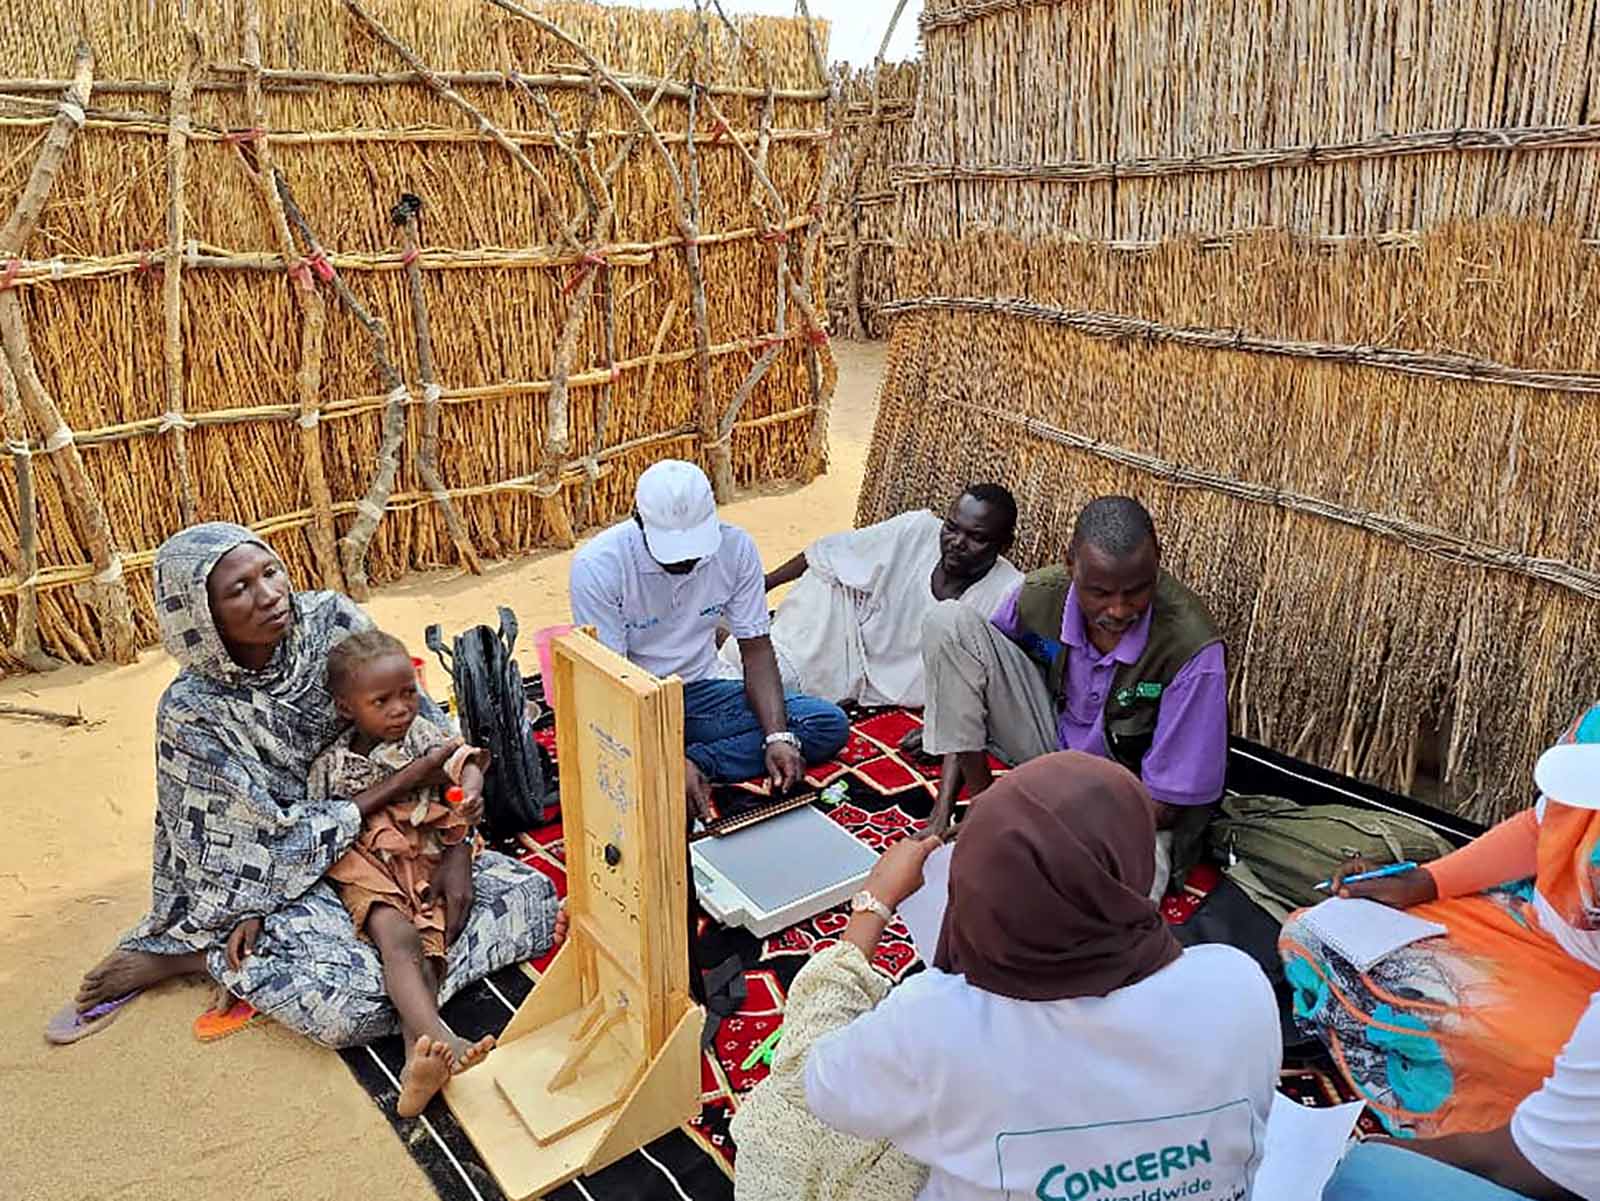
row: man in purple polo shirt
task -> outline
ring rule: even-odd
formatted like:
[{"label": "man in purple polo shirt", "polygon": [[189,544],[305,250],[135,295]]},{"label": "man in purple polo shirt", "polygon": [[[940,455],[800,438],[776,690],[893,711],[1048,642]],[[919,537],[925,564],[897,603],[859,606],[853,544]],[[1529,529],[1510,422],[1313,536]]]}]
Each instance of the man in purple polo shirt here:
[{"label": "man in purple polo shirt", "polygon": [[1158,826],[1177,882],[1194,860],[1213,805],[1222,795],[1227,741],[1225,652],[1219,631],[1199,597],[1160,568],[1160,549],[1151,517],[1140,503],[1128,497],[1100,497],[1078,515],[1065,564],[1033,571],[987,621],[960,606],[939,605],[925,622],[923,644],[927,690],[923,750],[944,757],[944,772],[930,830],[947,830],[962,783],[974,797],[993,781],[986,760],[989,747],[1013,764],[1059,749],[1074,749],[1111,758],[1139,774],[1157,805]]}]

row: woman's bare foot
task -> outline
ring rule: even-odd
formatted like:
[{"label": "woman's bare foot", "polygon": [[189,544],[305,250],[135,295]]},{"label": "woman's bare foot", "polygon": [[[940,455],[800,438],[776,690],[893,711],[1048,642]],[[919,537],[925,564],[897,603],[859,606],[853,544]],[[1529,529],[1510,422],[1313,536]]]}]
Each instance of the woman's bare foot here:
[{"label": "woman's bare foot", "polygon": [[175,976],[204,971],[204,956],[198,953],[168,956],[136,951],[119,950],[111,953],[84,976],[76,996],[77,1009],[81,1013],[97,1005],[154,985]]},{"label": "woman's bare foot", "polygon": [[570,915],[563,901],[559,909],[555,922],[552,940],[552,950],[559,949],[565,942],[568,936],[570,925]]},{"label": "woman's bare foot", "polygon": [[448,1080],[451,1074],[454,1058],[451,1047],[445,1043],[421,1034],[414,1045],[400,1076],[401,1089],[396,1106],[396,1113],[402,1117],[414,1117],[420,1114]]},{"label": "woman's bare foot", "polygon": [[453,1073],[460,1074],[482,1062],[496,1045],[496,1038],[490,1034],[475,1043],[470,1044],[458,1037],[455,1041],[453,1064]]}]

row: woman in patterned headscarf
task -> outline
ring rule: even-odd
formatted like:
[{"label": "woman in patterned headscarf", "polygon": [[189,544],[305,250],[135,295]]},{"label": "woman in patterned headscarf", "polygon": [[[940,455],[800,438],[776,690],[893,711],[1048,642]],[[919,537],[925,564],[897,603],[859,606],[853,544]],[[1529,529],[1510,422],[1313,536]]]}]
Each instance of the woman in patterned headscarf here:
[{"label": "woman in patterned headscarf", "polygon": [[[160,701],[157,717],[157,801],[151,911],[84,980],[76,999],[52,1024],[51,1038],[67,1042],[92,1031],[137,991],[176,975],[204,971],[258,1010],[322,1044],[357,1045],[398,1029],[396,1015],[386,996],[382,966],[372,947],[358,940],[347,912],[323,875],[355,841],[364,812],[424,783],[436,766],[425,760],[354,798],[311,802],[305,788],[310,763],[340,730],[325,680],[328,651],[343,637],[372,623],[350,600],[332,592],[292,592],[283,563],[254,533],[237,525],[205,524],[182,531],[162,546],[155,562],[155,600],[165,647],[183,667]],[[452,937],[440,999],[501,967],[542,954],[553,940],[559,904],[548,878],[504,856],[485,852],[461,879],[444,882]]]}]

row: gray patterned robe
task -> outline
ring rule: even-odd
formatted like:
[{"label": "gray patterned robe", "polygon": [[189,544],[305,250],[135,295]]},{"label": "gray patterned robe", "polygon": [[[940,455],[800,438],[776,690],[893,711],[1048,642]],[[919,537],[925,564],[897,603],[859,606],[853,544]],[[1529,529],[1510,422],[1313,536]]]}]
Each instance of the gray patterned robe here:
[{"label": "gray patterned robe", "polygon": [[[370,619],[349,599],[331,592],[296,593],[294,623],[265,670],[247,671],[230,658],[212,619],[205,583],[219,559],[243,543],[265,544],[244,527],[214,523],[187,528],[163,544],[155,564],[155,599],[165,647],[183,668],[160,702],[157,717],[157,799],[150,912],[118,945],[163,955],[204,951],[209,974],[260,1011],[318,1042],[337,1047],[360,1044],[398,1029],[375,949],[358,939],[349,915],[323,874],[353,843],[362,824],[358,807],[346,800],[310,801],[305,787],[311,762],[341,730],[324,678],[328,650],[349,633],[371,627]],[[441,1001],[477,978],[545,951],[550,943],[559,902],[547,877],[502,855],[486,851],[473,866],[474,904],[466,926],[449,951]],[[264,918],[263,937],[237,973],[226,965],[224,944],[235,924],[251,915]]]}]

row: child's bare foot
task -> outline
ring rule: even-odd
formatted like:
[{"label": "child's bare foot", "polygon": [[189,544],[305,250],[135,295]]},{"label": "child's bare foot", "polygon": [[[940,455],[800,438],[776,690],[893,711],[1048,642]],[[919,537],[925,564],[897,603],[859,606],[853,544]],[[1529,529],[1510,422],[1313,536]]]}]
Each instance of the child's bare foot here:
[{"label": "child's bare foot", "polygon": [[496,1044],[495,1036],[486,1036],[475,1043],[469,1044],[464,1040],[456,1039],[453,1063],[453,1073],[459,1074],[468,1070],[483,1061]]},{"label": "child's bare foot", "polygon": [[558,911],[555,922],[552,940],[552,949],[559,949],[567,939],[570,926],[570,917],[564,901]]},{"label": "child's bare foot", "polygon": [[449,1079],[453,1064],[452,1048],[446,1043],[421,1035],[416,1041],[401,1074],[401,1088],[396,1107],[397,1115],[408,1118],[418,1116]]}]

